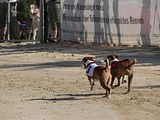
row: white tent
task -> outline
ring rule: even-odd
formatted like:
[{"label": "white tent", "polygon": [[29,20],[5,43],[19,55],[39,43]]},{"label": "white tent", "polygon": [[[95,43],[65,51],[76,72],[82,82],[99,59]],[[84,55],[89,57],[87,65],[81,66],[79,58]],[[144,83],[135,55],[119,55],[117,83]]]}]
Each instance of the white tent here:
[{"label": "white tent", "polygon": [[19,0],[0,0],[0,2],[17,2]]},{"label": "white tent", "polygon": [[19,0],[10,0],[10,2],[17,2]]}]

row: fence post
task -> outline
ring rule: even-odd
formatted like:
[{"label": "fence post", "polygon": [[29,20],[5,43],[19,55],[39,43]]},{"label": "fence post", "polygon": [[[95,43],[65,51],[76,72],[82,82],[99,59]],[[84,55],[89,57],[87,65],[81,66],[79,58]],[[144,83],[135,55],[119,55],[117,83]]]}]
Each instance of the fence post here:
[{"label": "fence post", "polygon": [[44,43],[46,43],[48,38],[48,12],[46,0],[44,0]]},{"label": "fence post", "polygon": [[47,7],[46,0],[40,0],[40,26],[39,35],[40,43],[46,43],[48,38],[48,22],[47,11]]},{"label": "fence post", "polygon": [[10,0],[8,0],[8,7],[7,20],[7,40],[10,40]]}]

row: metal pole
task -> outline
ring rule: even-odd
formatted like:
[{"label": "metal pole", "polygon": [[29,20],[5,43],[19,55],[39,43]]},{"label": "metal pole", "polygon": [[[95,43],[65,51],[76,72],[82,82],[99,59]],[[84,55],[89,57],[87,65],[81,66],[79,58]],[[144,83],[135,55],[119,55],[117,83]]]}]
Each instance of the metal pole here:
[{"label": "metal pole", "polygon": [[40,0],[40,24],[39,37],[40,43],[46,43],[48,38],[48,22],[47,7],[46,0]]},{"label": "metal pole", "polygon": [[43,21],[44,11],[43,13],[44,9],[43,11],[44,7],[43,8],[44,4],[43,6],[44,0],[40,0],[40,24],[39,37],[40,43],[44,43],[44,19]]},{"label": "metal pole", "polygon": [[46,0],[44,0],[44,43],[46,43],[48,38],[48,14],[46,13],[48,13]]},{"label": "metal pole", "polygon": [[7,21],[7,40],[10,40],[10,0],[8,0],[8,8]]}]

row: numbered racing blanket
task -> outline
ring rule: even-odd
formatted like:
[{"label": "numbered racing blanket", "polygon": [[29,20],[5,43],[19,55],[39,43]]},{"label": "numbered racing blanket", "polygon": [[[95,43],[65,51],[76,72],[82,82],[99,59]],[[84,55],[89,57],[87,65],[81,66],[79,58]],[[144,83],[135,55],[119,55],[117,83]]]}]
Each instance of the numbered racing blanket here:
[{"label": "numbered racing blanket", "polygon": [[93,63],[87,67],[86,71],[86,75],[92,77],[93,75],[94,70],[98,65],[95,63]]}]

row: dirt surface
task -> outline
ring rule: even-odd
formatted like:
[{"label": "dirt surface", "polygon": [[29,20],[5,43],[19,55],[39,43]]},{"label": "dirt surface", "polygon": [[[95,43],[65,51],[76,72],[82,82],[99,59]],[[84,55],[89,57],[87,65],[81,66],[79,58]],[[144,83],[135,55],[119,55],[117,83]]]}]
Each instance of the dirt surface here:
[{"label": "dirt surface", "polygon": [[[1,120],[159,120],[160,118],[160,48],[150,47],[137,48],[129,47],[110,47],[99,45],[98,46],[92,45],[83,45],[67,43],[51,44],[44,44],[46,45],[38,44],[34,45],[30,44],[21,44],[1,43],[0,46],[0,117]],[[114,52],[120,55],[120,59],[130,58],[128,59],[136,58],[138,61],[134,68],[134,76],[130,94],[124,94],[127,90],[127,84],[121,84],[121,86],[112,90],[112,98],[108,99],[104,96],[106,91],[102,88],[97,80],[94,90],[90,92],[90,86],[86,76],[85,75],[85,71],[82,66],[81,59],[86,55],[94,56],[99,63],[105,56]]]}]

